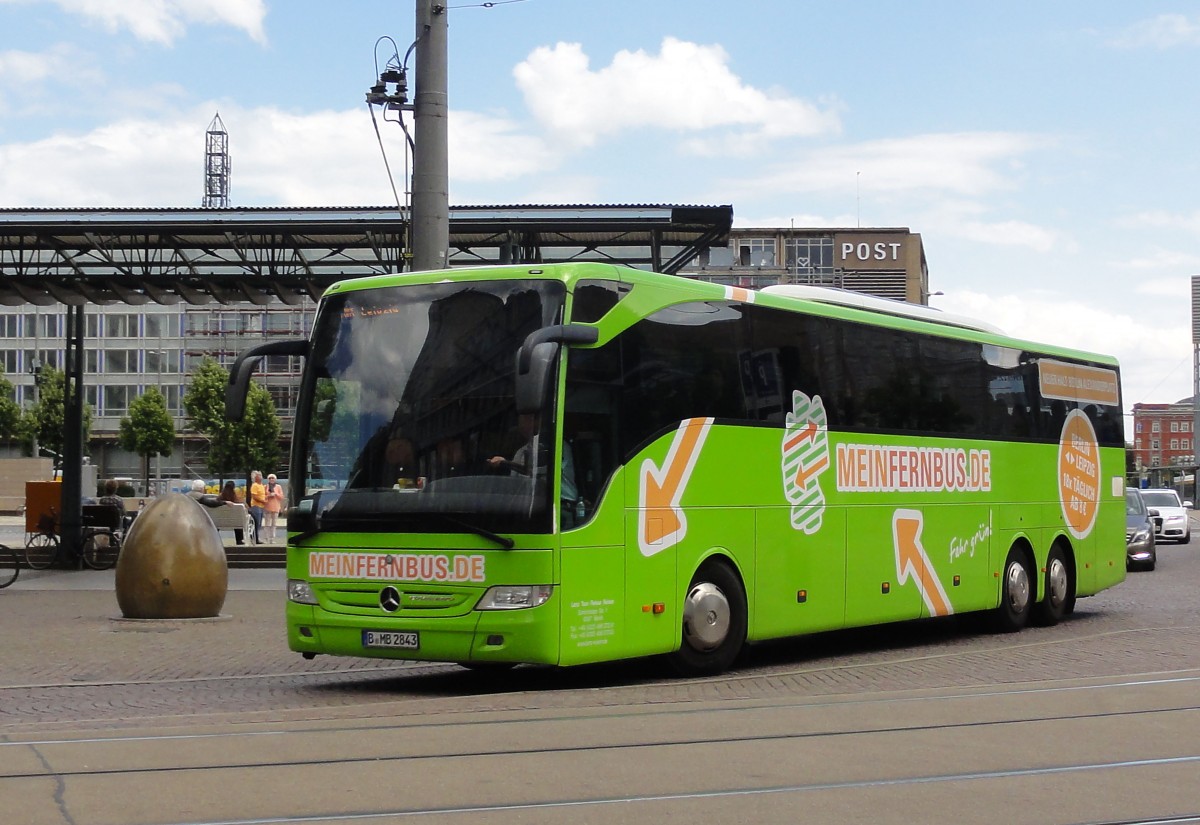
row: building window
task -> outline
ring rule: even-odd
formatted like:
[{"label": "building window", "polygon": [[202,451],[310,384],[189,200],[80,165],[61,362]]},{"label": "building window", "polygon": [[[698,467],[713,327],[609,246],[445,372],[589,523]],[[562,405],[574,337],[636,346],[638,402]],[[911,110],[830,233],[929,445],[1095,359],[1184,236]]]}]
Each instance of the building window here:
[{"label": "building window", "polygon": [[1179,421],[1170,421],[1170,432],[1179,432]]},{"label": "building window", "polygon": [[178,314],[165,315],[155,314],[145,314],[145,335],[147,339],[153,338],[178,337],[180,328]]},{"label": "building window", "polygon": [[1160,441],[1157,439],[1151,439],[1151,450],[1160,450]]},{"label": "building window", "polygon": [[1179,439],[1171,439],[1169,443],[1169,449],[1173,451],[1177,451],[1180,449],[1179,444]]},{"label": "building window", "polygon": [[1143,422],[1141,421],[1137,421],[1136,424],[1136,432],[1141,433],[1143,430]]},{"label": "building window", "polygon": [[32,350],[26,350],[24,353],[24,362],[31,373],[35,367],[49,366],[58,369],[62,368],[62,350],[41,350],[39,353]]},{"label": "building window", "polygon": [[1157,433],[1161,431],[1161,424],[1159,420],[1152,421],[1152,432]]},{"label": "building window", "polygon": [[50,338],[62,336],[61,319],[63,315],[54,313],[42,313],[27,313],[24,317],[24,333],[26,337],[45,337]]},{"label": "building window", "polygon": [[166,349],[162,350],[145,350],[145,367],[144,374],[148,376],[177,373],[179,369],[179,355],[178,350]]},{"label": "building window", "polygon": [[115,417],[123,415],[127,412],[128,406],[128,394],[127,387],[115,385],[104,386],[103,398],[104,404],[104,409],[103,414],[107,416]]},{"label": "building window", "polygon": [[799,238],[786,238],[784,243],[786,268],[795,275],[833,275],[834,250],[832,237],[801,237]]},{"label": "building window", "polygon": [[104,358],[104,369],[107,374],[126,373],[138,373],[138,350],[130,350],[114,349],[105,351]]},{"label": "building window", "polygon": [[738,264],[742,266],[765,267],[776,267],[776,244],[773,238],[758,239],[752,238],[746,238],[738,240],[739,253]]}]

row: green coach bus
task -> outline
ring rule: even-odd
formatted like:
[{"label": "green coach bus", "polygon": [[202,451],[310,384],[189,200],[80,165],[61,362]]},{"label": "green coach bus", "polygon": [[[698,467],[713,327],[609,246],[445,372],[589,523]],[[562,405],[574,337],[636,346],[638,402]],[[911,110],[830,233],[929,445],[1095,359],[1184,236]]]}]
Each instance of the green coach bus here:
[{"label": "green coach bus", "polygon": [[304,356],[289,476],[286,619],[289,646],[300,653],[457,662],[469,667],[535,663],[563,666],[662,654],[683,674],[713,674],[729,667],[747,643],[842,628],[986,610],[1000,631],[1056,622],[1087,597],[1124,579],[1124,447],[1118,363],[1112,358],[1016,340],[991,327],[924,308],[830,290],[784,286],[751,291],[601,263],[490,267],[370,277],[337,283],[323,295],[309,339],[270,342],[241,353],[232,370],[227,398],[230,418],[240,418],[250,374],[263,356]]}]

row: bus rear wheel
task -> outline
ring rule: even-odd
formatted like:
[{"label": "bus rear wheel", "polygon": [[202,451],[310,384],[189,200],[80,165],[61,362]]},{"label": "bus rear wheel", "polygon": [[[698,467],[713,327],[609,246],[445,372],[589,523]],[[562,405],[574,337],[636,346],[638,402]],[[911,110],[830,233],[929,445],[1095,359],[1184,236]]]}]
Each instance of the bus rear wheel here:
[{"label": "bus rear wheel", "polygon": [[726,670],[734,663],[744,644],[747,630],[747,612],[745,591],[739,578],[728,565],[722,562],[709,562],[702,566],[693,577],[683,602],[681,643],[678,650],[668,656],[669,661],[675,672],[685,676],[701,676],[717,674]]},{"label": "bus rear wheel", "polygon": [[1058,545],[1052,547],[1047,559],[1044,584],[1044,598],[1034,606],[1033,621],[1042,626],[1052,626],[1056,624],[1073,609],[1075,598],[1075,589],[1072,572],[1064,552]]},{"label": "bus rear wheel", "polygon": [[992,612],[992,623],[995,630],[1003,633],[1016,632],[1024,628],[1029,620],[1032,609],[1033,593],[1033,581],[1026,555],[1020,547],[1014,546],[1009,551],[1003,570],[1001,580],[1001,598],[999,606]]}]

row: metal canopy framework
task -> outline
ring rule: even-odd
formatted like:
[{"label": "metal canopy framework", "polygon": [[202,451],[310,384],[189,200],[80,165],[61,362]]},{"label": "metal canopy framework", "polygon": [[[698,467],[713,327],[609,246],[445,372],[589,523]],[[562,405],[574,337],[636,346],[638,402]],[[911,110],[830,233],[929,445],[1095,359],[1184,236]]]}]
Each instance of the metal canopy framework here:
[{"label": "metal canopy framework", "polygon": [[[295,305],[317,297],[335,280],[407,270],[409,250],[407,217],[393,208],[320,208],[140,209],[0,209],[0,305],[169,304],[242,303]],[[600,261],[645,266],[660,272],[675,273],[708,246],[724,243],[732,222],[731,206],[616,205],[454,207],[450,212],[450,263],[454,266],[505,263],[547,263],[567,261]]]}]

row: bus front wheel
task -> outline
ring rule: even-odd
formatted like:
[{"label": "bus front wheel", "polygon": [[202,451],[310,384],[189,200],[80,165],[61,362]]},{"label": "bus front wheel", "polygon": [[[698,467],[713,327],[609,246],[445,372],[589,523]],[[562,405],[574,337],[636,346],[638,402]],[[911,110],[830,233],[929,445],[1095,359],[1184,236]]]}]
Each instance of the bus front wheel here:
[{"label": "bus front wheel", "polygon": [[738,577],[726,563],[713,561],[703,565],[693,577],[683,602],[681,643],[679,649],[668,657],[675,671],[684,676],[700,676],[717,674],[726,670],[734,663],[745,641],[747,629],[747,605],[745,592]]},{"label": "bus front wheel", "polygon": [[1025,552],[1017,545],[1010,549],[1002,572],[1001,583],[1000,604],[992,613],[994,629],[998,632],[1016,632],[1025,627],[1031,614],[1034,593],[1033,580]]}]

